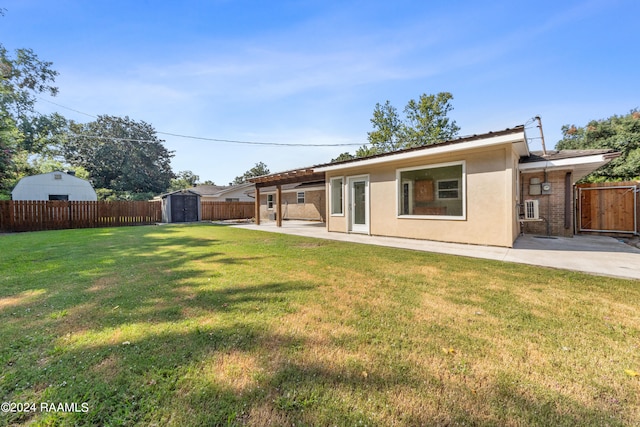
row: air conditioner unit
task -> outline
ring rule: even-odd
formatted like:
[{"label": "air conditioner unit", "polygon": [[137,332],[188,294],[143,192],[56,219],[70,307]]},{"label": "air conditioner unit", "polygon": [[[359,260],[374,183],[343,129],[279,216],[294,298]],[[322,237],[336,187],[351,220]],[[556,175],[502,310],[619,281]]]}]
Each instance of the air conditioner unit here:
[{"label": "air conditioner unit", "polygon": [[539,200],[524,200],[524,220],[539,220]]}]

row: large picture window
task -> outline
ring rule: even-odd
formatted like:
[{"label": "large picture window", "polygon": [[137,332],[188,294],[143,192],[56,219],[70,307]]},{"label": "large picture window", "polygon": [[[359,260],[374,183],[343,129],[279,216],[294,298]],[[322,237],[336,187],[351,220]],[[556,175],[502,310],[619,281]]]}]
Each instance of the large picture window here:
[{"label": "large picture window", "polygon": [[332,215],[343,215],[343,177],[337,178],[331,178],[330,183],[330,195],[331,207],[330,205]]},{"label": "large picture window", "polygon": [[459,162],[436,165],[401,169],[397,171],[398,191],[398,216],[439,217],[450,219],[465,219],[465,198],[464,187],[465,177],[464,162]]}]

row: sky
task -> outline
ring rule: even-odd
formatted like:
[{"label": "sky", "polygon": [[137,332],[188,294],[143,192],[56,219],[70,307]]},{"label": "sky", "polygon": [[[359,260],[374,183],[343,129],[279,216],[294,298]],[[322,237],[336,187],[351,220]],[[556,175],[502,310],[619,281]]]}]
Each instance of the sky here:
[{"label": "sky", "polygon": [[[331,0],[269,1],[220,0],[175,2],[155,0],[0,0],[6,14],[0,18],[0,42],[9,50],[28,47],[57,71],[58,96],[41,95],[36,109],[43,114],[57,112],[78,122],[89,122],[99,115],[125,116],[151,124],[175,155],[171,165],[175,172],[190,170],[204,180],[224,185],[262,161],[272,173],[321,164],[366,143],[375,104],[389,101],[401,113],[408,101],[426,93],[449,92],[453,95],[451,117],[461,129],[460,136],[487,133],[527,123],[540,115],[547,149],[552,149],[562,136],[561,127],[566,124],[584,125],[591,120],[624,114],[640,106],[640,51],[637,32],[640,3],[635,0],[446,1],[335,1]],[[541,149],[538,129],[530,124],[531,149]],[[205,139],[294,144],[300,146],[239,144]],[[185,138],[166,134],[186,135],[204,139]]]}]

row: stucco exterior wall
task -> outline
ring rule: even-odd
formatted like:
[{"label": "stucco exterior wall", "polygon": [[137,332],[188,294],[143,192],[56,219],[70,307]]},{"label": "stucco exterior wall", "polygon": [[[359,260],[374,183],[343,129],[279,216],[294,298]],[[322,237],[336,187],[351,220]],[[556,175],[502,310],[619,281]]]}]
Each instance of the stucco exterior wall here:
[{"label": "stucco exterior wall", "polygon": [[[453,242],[511,247],[518,234],[518,227],[516,211],[517,199],[517,157],[509,143],[495,148],[452,154],[445,154],[394,162],[359,168],[355,162],[354,167],[337,171],[328,171],[326,179],[329,184],[331,177],[344,176],[345,207],[343,216],[328,215],[328,231],[347,232],[349,221],[347,177],[358,175],[369,175],[370,234],[375,235],[424,239]],[[398,216],[398,200],[399,184],[397,180],[397,169],[427,166],[463,161],[465,170],[465,187],[466,205],[463,219],[439,219],[419,217],[406,217]]]},{"label": "stucco exterior wall", "polygon": [[[297,192],[282,192],[282,208],[283,220],[291,219],[321,221],[325,221],[326,206],[325,197],[325,192],[322,190],[306,190],[305,193],[305,203],[297,203]],[[260,193],[260,216],[261,220],[269,220],[271,215],[275,214],[276,210],[276,200],[275,193],[268,193],[266,194]],[[267,198],[269,194],[273,194],[274,205],[272,210],[267,208]]]}]

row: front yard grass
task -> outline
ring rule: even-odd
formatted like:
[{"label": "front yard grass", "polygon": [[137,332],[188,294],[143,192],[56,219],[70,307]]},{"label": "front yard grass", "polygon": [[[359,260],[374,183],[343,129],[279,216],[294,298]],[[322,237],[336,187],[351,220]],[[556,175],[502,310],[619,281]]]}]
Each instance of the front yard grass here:
[{"label": "front yard grass", "polygon": [[[0,412],[0,425],[378,425],[619,426],[640,424],[640,282],[499,262],[319,240],[209,225],[70,230],[0,235],[0,396],[3,402],[36,403],[36,412]],[[41,411],[41,404],[76,404],[75,411]]]}]

